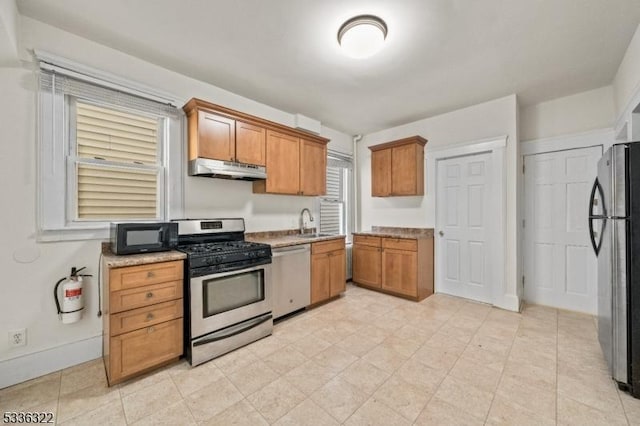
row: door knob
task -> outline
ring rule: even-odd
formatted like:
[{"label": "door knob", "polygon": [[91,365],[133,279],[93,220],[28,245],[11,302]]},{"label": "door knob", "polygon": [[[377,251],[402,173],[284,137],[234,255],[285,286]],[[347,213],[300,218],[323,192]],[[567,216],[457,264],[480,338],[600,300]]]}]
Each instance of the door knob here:
[{"label": "door knob", "polygon": [[440,229],[439,234],[441,237],[444,236],[444,232],[441,230]]}]

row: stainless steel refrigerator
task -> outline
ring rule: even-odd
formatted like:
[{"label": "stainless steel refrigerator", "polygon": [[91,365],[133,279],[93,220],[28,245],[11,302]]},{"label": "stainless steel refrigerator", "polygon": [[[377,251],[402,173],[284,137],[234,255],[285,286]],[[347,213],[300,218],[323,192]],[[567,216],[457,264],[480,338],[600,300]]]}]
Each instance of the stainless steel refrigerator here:
[{"label": "stainless steel refrigerator", "polygon": [[598,175],[592,189],[589,210],[589,225],[591,240],[598,262],[598,338],[613,379],[617,381],[621,389],[628,389],[634,397],[640,397],[640,142],[615,144],[606,151],[598,164]]}]

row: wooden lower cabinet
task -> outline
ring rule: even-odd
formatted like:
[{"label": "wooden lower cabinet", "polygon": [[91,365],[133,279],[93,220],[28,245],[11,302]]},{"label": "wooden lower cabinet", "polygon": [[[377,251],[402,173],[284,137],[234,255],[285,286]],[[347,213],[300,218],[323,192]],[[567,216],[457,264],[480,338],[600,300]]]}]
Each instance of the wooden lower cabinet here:
[{"label": "wooden lower cabinet", "polygon": [[381,288],[388,291],[401,294],[408,296],[417,297],[417,253],[413,251],[390,249],[384,249],[382,256],[382,279]]},{"label": "wooden lower cabinet", "polygon": [[338,239],[313,243],[311,246],[311,297],[310,304],[314,304],[322,302],[336,296],[345,291],[346,287],[346,256],[345,243],[344,239]]},{"label": "wooden lower cabinet", "polygon": [[330,288],[331,284],[330,261],[329,253],[323,253],[321,254],[315,254],[311,255],[311,292],[310,303],[313,304],[329,299],[331,296],[331,292]]},{"label": "wooden lower cabinet", "polygon": [[381,287],[381,257],[380,238],[377,238],[377,245],[372,245],[354,243],[352,255],[352,278],[354,282],[360,283],[369,286],[379,288]]},{"label": "wooden lower cabinet", "polygon": [[361,286],[417,300],[422,300],[433,293],[433,238],[423,238],[419,239],[380,237],[355,235],[353,250],[353,281]]},{"label": "wooden lower cabinet", "polygon": [[124,378],[129,377],[153,367],[175,359],[182,355],[183,337],[183,322],[180,318],[119,335],[111,338],[110,369],[110,379],[108,383],[112,384]]},{"label": "wooden lower cabinet", "polygon": [[346,290],[346,250],[344,249],[331,252],[329,257],[330,261],[330,293],[331,297],[338,295]]},{"label": "wooden lower cabinet", "polygon": [[103,268],[104,274],[103,356],[109,385],[118,383],[178,358],[183,354],[183,282],[183,260],[172,261],[116,268]]}]

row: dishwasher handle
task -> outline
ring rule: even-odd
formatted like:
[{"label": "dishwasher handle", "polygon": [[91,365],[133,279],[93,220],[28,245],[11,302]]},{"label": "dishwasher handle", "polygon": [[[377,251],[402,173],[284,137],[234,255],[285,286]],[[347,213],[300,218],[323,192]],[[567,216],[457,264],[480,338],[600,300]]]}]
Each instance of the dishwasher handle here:
[{"label": "dishwasher handle", "polygon": [[301,253],[305,253],[310,251],[310,247],[307,243],[301,248],[297,247],[293,248],[288,248],[283,249],[281,248],[273,250],[272,251],[272,256],[275,257],[279,257],[283,256],[296,254]]}]

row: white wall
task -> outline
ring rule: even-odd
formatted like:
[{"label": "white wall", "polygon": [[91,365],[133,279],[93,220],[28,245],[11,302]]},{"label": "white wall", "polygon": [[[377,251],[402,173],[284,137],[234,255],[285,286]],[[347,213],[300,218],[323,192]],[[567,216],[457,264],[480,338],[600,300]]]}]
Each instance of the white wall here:
[{"label": "white wall", "polygon": [[459,110],[366,135],[358,145],[357,152],[360,189],[359,205],[361,230],[368,230],[372,225],[418,227],[433,227],[435,223],[435,196],[434,192],[435,170],[426,169],[426,194],[422,197],[397,197],[381,198],[371,197],[371,152],[367,147],[413,135],[420,135],[428,140],[425,153],[428,158],[430,148],[507,135],[506,166],[507,204],[506,267],[505,274],[506,294],[516,300],[518,291],[516,283],[520,274],[518,256],[518,231],[515,224],[518,217],[517,202],[517,190],[519,157],[518,153],[517,108],[517,100],[515,95],[506,97]]},{"label": "white wall", "polygon": [[2,0],[0,3],[0,65],[17,65],[18,55],[19,15],[15,0]]},{"label": "white wall", "polygon": [[521,107],[519,125],[520,137],[522,141],[538,139],[578,133],[599,129],[612,127],[616,116],[614,102],[614,90],[612,85],[528,106]]},{"label": "white wall", "polygon": [[640,26],[639,24],[631,41],[614,79],[613,84],[614,96],[615,100],[616,116],[617,117],[626,112],[630,102],[640,91]]},{"label": "white wall", "polygon": [[[62,325],[57,318],[52,293],[55,282],[69,273],[70,266],[87,266],[89,273],[97,274],[100,241],[36,243],[36,186],[36,75],[29,50],[35,48],[50,52],[89,66],[172,93],[185,101],[194,96],[293,127],[293,115],[250,100],[216,87],[173,72],[28,18],[22,18],[20,35],[22,66],[0,68],[0,128],[2,132],[0,147],[0,175],[2,179],[0,220],[3,224],[3,241],[0,245],[0,295],[0,389],[18,357],[57,347],[66,347],[70,344],[99,336],[102,330],[101,320],[96,317],[97,309],[96,279],[89,281],[87,288],[87,309],[83,320],[73,325]],[[304,207],[313,208],[315,199],[306,197],[253,195],[251,183],[192,177],[185,177],[185,217],[245,217],[247,231],[255,231],[294,228],[298,226],[299,211]],[[322,134],[335,140],[330,143],[330,148],[351,154],[351,136],[323,127]],[[7,332],[16,328],[28,328],[28,343],[26,347],[9,349]],[[32,365],[23,372],[32,375],[43,365]],[[99,354],[102,350],[98,341],[89,353]]]}]

